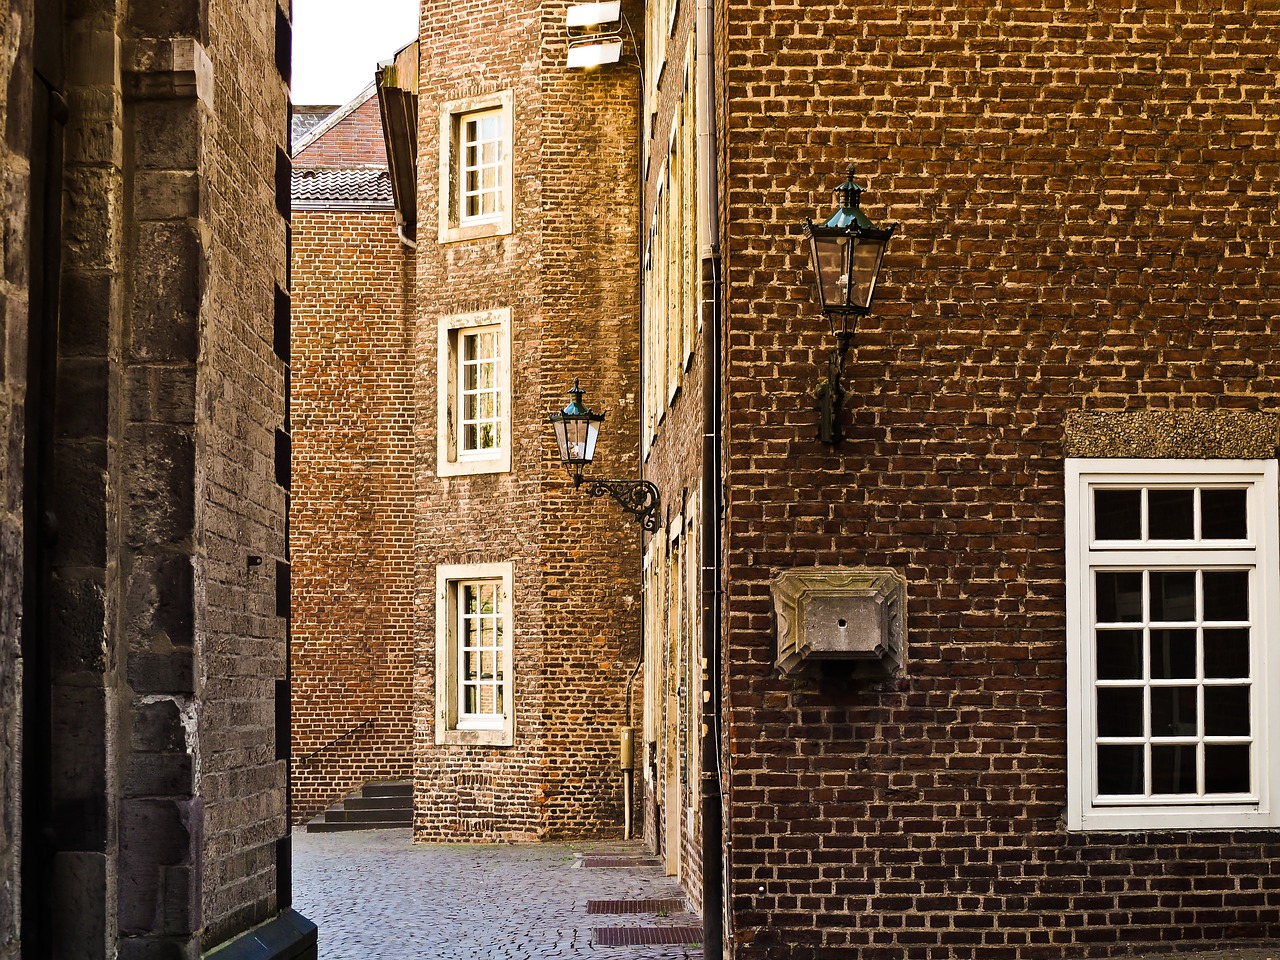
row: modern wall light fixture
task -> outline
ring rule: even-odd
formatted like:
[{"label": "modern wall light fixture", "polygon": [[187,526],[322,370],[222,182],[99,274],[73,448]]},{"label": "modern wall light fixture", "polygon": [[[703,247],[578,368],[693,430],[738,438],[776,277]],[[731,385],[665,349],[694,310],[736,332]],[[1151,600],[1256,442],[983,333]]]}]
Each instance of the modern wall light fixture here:
[{"label": "modern wall light fixture", "polygon": [[569,391],[571,402],[561,411],[551,414],[547,420],[553,425],[562,462],[570,472],[576,489],[586,482],[588,495],[595,497],[610,495],[624,511],[637,519],[644,530],[651,532],[658,528],[659,491],[654,484],[646,480],[609,479],[584,477],[581,471],[593,461],[599,426],[606,415],[594,412],[582,404],[583,392],[576,377]]},{"label": "modern wall light fixture", "polygon": [[865,188],[853,182],[854,168],[851,164],[847,171],[847,179],[834,190],[839,207],[830,218],[820,225],[808,218],[804,220],[805,235],[809,238],[811,259],[822,309],[829,321],[837,346],[830,356],[827,376],[814,388],[821,414],[818,436],[823,443],[837,444],[844,438],[840,416],[844,395],[841,377],[845,356],[852,342],[856,318],[869,312],[887,243],[897,228],[897,223],[878,229],[860,209],[860,197]]},{"label": "modern wall light fixture", "polygon": [[616,31],[621,19],[620,0],[604,0],[604,2],[590,2],[571,5],[566,10],[566,27],[569,37],[566,66],[570,69],[588,69],[619,62],[622,49],[622,37]]}]

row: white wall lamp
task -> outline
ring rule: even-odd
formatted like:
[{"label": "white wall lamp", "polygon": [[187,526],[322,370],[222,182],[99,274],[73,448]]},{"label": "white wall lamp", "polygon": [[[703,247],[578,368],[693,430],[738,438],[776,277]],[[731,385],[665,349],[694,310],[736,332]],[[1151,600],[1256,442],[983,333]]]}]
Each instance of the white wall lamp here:
[{"label": "white wall lamp", "polygon": [[566,29],[570,38],[567,53],[566,68],[588,70],[620,61],[622,47],[622,37],[616,31],[621,19],[620,0],[602,0],[602,2],[590,2],[571,5],[566,9]]}]

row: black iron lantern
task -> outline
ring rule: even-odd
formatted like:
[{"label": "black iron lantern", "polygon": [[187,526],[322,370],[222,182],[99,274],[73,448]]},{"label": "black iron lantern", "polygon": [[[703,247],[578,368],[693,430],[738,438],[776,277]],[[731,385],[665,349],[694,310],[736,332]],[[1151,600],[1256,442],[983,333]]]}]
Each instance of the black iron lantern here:
[{"label": "black iron lantern", "polygon": [[590,465],[593,459],[600,424],[604,418],[604,414],[595,413],[582,404],[583,391],[576,377],[570,390],[571,402],[561,411],[550,415],[548,419],[553,424],[562,462],[571,471],[574,478],[575,487],[581,485],[583,468]]},{"label": "black iron lantern", "polygon": [[838,208],[826,222],[816,225],[809,217],[804,220],[805,235],[809,238],[811,262],[817,281],[816,286],[823,311],[837,340],[827,376],[815,389],[822,415],[819,435],[822,442],[837,443],[842,439],[840,414],[844,393],[840,379],[845,355],[852,341],[851,321],[869,312],[886,247],[897,227],[877,228],[860,208],[860,198],[865,189],[853,180],[854,168],[849,166],[846,180],[834,190]]},{"label": "black iron lantern", "polygon": [[654,484],[646,480],[591,478],[583,476],[583,469],[592,463],[600,425],[605,415],[591,410],[582,403],[584,393],[577,377],[569,391],[571,402],[561,411],[549,415],[548,420],[553,426],[562,462],[572,475],[575,488],[586,482],[588,495],[594,497],[609,495],[629,514],[637,519],[644,530],[652,532],[658,528],[659,492]]}]

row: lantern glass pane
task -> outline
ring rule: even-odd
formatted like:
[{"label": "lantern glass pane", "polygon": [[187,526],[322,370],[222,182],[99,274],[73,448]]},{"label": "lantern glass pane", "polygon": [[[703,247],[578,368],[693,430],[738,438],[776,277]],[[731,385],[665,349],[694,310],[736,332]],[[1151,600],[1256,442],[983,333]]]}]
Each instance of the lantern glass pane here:
[{"label": "lantern glass pane", "polygon": [[853,283],[849,293],[849,305],[863,309],[869,309],[886,244],[884,240],[862,239],[854,242],[851,269]]},{"label": "lantern glass pane", "polygon": [[584,422],[585,431],[584,432],[583,442],[584,454],[583,459],[585,463],[590,463],[593,459],[599,427],[599,422],[593,420]]},{"label": "lantern glass pane", "polygon": [[553,420],[553,425],[562,462],[569,462],[569,453],[566,424],[563,420]]},{"label": "lantern glass pane", "polygon": [[846,262],[848,243],[848,237],[820,237],[815,235],[811,239],[811,252],[813,267],[818,279],[818,285],[823,308],[834,308],[844,304],[847,291],[847,269]]}]

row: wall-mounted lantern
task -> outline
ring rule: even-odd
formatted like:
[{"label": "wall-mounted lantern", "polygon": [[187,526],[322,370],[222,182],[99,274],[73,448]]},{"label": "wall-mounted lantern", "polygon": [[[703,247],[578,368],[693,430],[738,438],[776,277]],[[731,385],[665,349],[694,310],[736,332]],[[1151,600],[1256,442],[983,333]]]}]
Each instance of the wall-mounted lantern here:
[{"label": "wall-mounted lantern", "polygon": [[604,418],[604,413],[595,413],[582,403],[583,392],[576,377],[569,392],[572,400],[564,409],[549,416],[548,420],[553,426],[562,462],[569,471],[577,488],[586,482],[588,495],[595,497],[609,495],[629,514],[637,519],[644,530],[652,532],[658,528],[659,492],[654,484],[645,480],[629,480],[583,477],[583,471],[593,460],[599,427]]},{"label": "wall-mounted lantern", "polygon": [[860,209],[860,197],[865,188],[853,182],[854,168],[849,166],[846,180],[834,190],[839,209],[820,226],[807,217],[804,221],[804,231],[810,242],[811,261],[822,308],[828,319],[837,346],[830,356],[828,374],[815,388],[821,414],[819,436],[822,442],[836,444],[843,438],[840,414],[844,396],[841,377],[845,356],[851,344],[856,318],[869,312],[887,243],[897,228],[896,223],[884,229],[876,227]]}]

